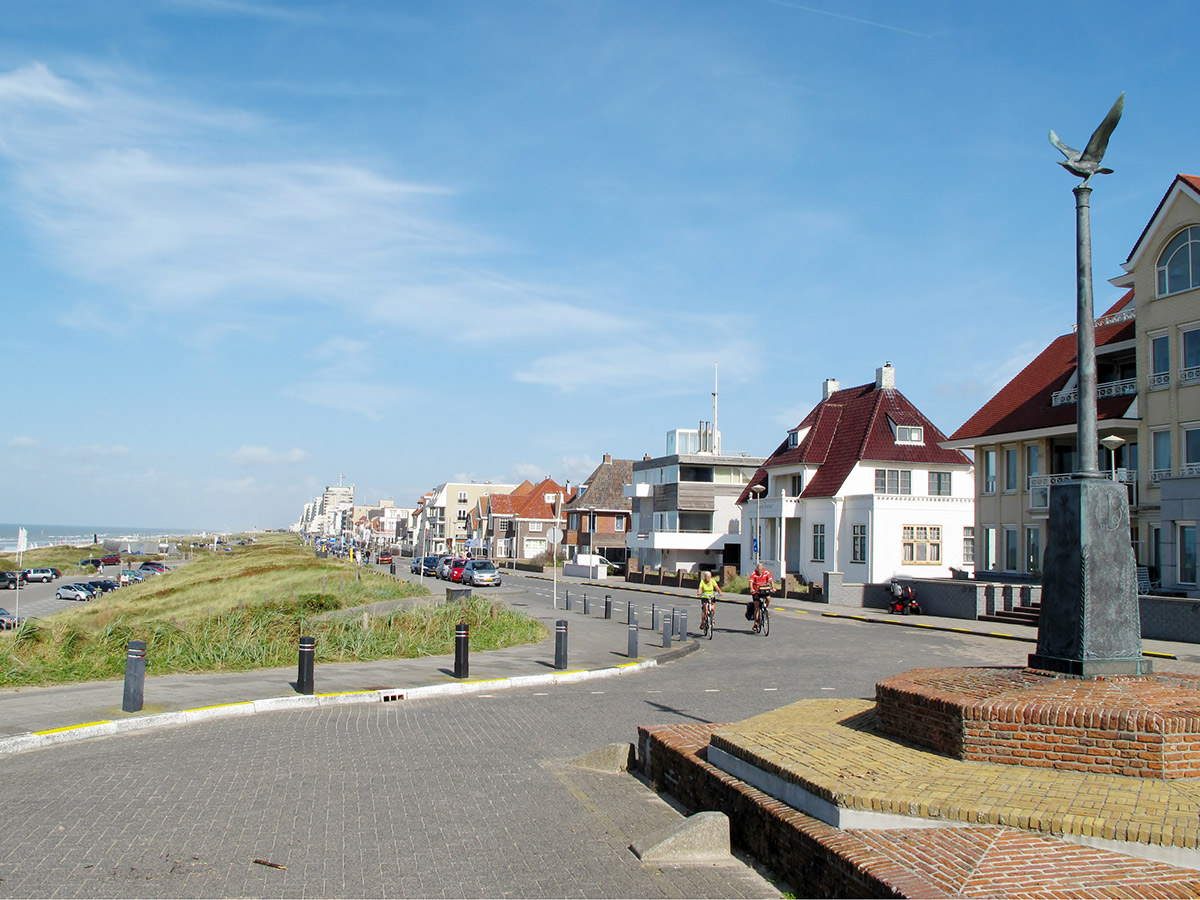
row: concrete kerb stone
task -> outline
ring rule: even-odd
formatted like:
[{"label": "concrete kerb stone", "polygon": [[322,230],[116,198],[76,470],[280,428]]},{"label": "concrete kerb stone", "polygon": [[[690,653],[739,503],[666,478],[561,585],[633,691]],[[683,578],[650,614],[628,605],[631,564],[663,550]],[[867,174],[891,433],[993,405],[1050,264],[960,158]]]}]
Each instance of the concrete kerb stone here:
[{"label": "concrete kerb stone", "polygon": [[521,687],[565,684],[624,675],[645,670],[681,657],[697,649],[699,645],[693,641],[684,646],[655,658],[599,669],[514,676],[496,679],[464,682],[453,682],[415,687],[276,697],[106,721],[85,723],[0,739],[0,756],[45,748],[71,742],[154,728],[188,724],[216,719],[280,711],[352,704],[364,704],[470,694]]}]

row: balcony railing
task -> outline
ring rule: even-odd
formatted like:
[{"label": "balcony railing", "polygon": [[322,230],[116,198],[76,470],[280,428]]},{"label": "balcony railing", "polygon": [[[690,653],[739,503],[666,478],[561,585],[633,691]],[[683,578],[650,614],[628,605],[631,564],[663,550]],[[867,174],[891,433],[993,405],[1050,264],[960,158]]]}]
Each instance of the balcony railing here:
[{"label": "balcony railing", "polygon": [[1191,367],[1180,369],[1180,382],[1184,384],[1191,383],[1200,382],[1200,366],[1195,366]]},{"label": "balcony railing", "polygon": [[1170,372],[1151,374],[1149,380],[1149,389],[1156,390],[1165,388],[1170,386]]},{"label": "balcony railing", "polygon": [[[1137,393],[1137,378],[1102,383],[1097,386],[1097,399],[1101,399],[1129,395]],[[1052,406],[1056,406],[1076,403],[1078,398],[1078,388],[1055,392],[1052,396]]]},{"label": "balcony railing", "polygon": [[[1028,481],[1029,503],[1030,509],[1047,509],[1049,504],[1049,492],[1052,485],[1066,482],[1071,480],[1073,476],[1069,474],[1054,474],[1052,475],[1029,476]],[[1130,506],[1136,506],[1137,469],[1117,468],[1115,481],[1126,484],[1130,489]],[[1104,472],[1105,477],[1112,477],[1112,472]]]},{"label": "balcony railing", "polygon": [[1193,463],[1183,466],[1181,469],[1180,475],[1184,477],[1191,477],[1200,476],[1200,463]]},{"label": "balcony railing", "polygon": [[1171,476],[1172,471],[1169,467],[1165,469],[1152,469],[1150,472],[1150,484],[1157,484],[1162,478]]}]

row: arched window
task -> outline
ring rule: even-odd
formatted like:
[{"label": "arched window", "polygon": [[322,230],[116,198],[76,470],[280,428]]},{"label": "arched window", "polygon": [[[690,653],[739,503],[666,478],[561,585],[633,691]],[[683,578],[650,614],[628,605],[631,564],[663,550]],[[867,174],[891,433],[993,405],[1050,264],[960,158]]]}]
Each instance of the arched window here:
[{"label": "arched window", "polygon": [[1162,296],[1200,287],[1200,226],[1190,226],[1176,234],[1161,253],[1156,265],[1157,295]]}]

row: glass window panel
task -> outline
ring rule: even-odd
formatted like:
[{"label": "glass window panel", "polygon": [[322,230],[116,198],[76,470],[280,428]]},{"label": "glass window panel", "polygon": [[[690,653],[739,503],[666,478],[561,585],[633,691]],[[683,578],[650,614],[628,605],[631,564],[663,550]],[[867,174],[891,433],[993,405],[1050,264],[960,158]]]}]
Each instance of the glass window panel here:
[{"label": "glass window panel", "polygon": [[1191,368],[1200,366],[1200,330],[1184,331],[1183,338],[1183,368]]},{"label": "glass window panel", "polygon": [[1195,525],[1180,525],[1179,530],[1179,582],[1193,584],[1197,581],[1197,533]]},{"label": "glass window panel", "polygon": [[1188,465],[1200,464],[1200,428],[1195,428],[1185,431],[1184,436],[1185,463]]},{"label": "glass window panel", "polygon": [[906,495],[911,494],[911,471],[907,470],[901,470],[899,474],[900,476],[900,493]]},{"label": "glass window panel", "polygon": [[1169,358],[1169,340],[1167,336],[1160,336],[1152,339],[1151,343],[1152,359],[1152,374],[1163,374],[1169,372],[1170,365]]}]

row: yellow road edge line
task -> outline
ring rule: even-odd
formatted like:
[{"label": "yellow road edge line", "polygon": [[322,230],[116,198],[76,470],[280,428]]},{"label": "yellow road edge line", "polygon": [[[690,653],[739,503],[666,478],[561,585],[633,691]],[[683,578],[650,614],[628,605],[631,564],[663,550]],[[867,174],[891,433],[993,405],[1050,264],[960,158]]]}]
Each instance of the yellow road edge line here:
[{"label": "yellow road edge line", "polygon": [[1010,637],[1014,637],[1016,636],[1007,633],[991,632],[987,632],[985,633],[992,636]]},{"label": "yellow road edge line", "polygon": [[621,664],[613,667],[616,668],[621,668],[630,667],[638,665],[638,663],[628,663],[624,664]]},{"label": "yellow road edge line", "polygon": [[504,682],[511,680],[507,677],[500,678],[472,680],[467,680],[457,683],[466,684],[490,684]]},{"label": "yellow road edge line", "polygon": [[243,701],[234,703],[220,704],[209,706],[187,709],[183,710],[184,713],[205,711],[209,710],[242,706],[252,706],[254,701]]},{"label": "yellow road edge line", "polygon": [[1178,659],[1177,655],[1153,651],[1143,651],[1143,656],[1147,656],[1168,659]]},{"label": "yellow road edge line", "polygon": [[57,728],[34,732],[32,733],[39,736],[50,735],[105,724],[110,724],[112,720],[103,720],[101,721],[91,722]]},{"label": "yellow road edge line", "polygon": [[317,697],[328,697],[363,694],[374,694],[379,693],[379,691],[373,690],[356,690],[354,691],[349,691],[325,693],[316,694]]}]

